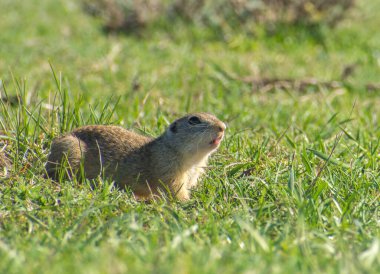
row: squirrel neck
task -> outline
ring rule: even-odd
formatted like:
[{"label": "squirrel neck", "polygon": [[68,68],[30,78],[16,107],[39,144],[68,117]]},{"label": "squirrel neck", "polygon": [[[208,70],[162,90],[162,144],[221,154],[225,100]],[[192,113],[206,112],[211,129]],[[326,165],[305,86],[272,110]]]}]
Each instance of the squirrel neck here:
[{"label": "squirrel neck", "polygon": [[171,137],[163,134],[151,142],[147,145],[150,153],[152,162],[154,162],[158,170],[160,170],[163,172],[169,172],[169,170],[174,170],[182,172],[185,172],[200,163],[204,164],[206,159],[207,161],[208,155],[198,155],[190,154],[182,147],[178,147],[179,144],[174,143]]}]

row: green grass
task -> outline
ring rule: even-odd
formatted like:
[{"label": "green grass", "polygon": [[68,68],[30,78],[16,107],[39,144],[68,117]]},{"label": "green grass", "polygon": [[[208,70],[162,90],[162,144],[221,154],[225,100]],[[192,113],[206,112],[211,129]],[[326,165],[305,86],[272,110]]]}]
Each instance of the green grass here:
[{"label": "green grass", "polygon": [[[367,92],[364,84],[380,82],[380,36],[377,31],[380,21],[376,11],[380,6],[379,1],[362,1],[350,17],[334,30],[320,28],[318,35],[305,28],[283,27],[272,35],[259,30],[254,38],[230,32],[224,39],[208,30],[178,22],[173,26],[150,27],[140,36],[105,36],[100,30],[100,22],[85,15],[75,1],[14,1],[0,2],[2,17],[0,24],[0,66],[1,90],[11,96],[19,94],[24,103],[16,106],[0,103],[0,124],[8,137],[13,165],[10,177],[0,181],[0,273],[7,273],[243,273],[380,273],[380,121],[380,98],[378,92]],[[130,193],[115,189],[110,182],[103,182],[92,191],[90,182],[52,182],[43,178],[43,168],[52,138],[83,124],[118,124],[152,136],[158,136],[172,120],[189,111],[209,111],[228,123],[227,135],[221,147],[210,161],[210,168],[188,203],[157,201],[149,204],[136,202]],[[304,92],[278,90],[264,93],[252,91],[251,86],[235,79],[246,75],[292,78],[314,77],[322,81],[339,79],[343,66],[358,63],[356,73],[340,88],[311,90]]]}]

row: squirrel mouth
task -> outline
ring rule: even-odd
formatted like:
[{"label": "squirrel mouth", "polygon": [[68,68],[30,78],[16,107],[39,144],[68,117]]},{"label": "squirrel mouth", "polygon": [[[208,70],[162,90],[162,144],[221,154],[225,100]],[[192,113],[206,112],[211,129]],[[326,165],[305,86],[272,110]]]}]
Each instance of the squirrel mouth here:
[{"label": "squirrel mouth", "polygon": [[213,145],[218,146],[223,138],[223,135],[221,135],[211,141],[210,144]]}]

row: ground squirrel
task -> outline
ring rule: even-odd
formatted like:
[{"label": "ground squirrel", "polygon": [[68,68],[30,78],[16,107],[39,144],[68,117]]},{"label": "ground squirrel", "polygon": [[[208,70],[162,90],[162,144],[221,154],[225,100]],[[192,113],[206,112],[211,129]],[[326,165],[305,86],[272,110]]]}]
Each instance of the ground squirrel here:
[{"label": "ground squirrel", "polygon": [[92,179],[100,175],[110,178],[121,188],[129,186],[138,199],[150,199],[165,193],[180,200],[189,200],[190,189],[196,186],[198,177],[202,174],[207,164],[208,156],[217,149],[224,135],[225,124],[209,113],[193,113],[185,116],[173,122],[162,135],[155,139],[143,136],[118,126],[94,125],[81,127],[68,134],[53,140],[49,157],[46,166],[46,170],[49,177],[57,179],[62,161],[66,161],[70,168],[69,176],[80,173],[80,167],[82,162],[82,170],[86,178]]}]

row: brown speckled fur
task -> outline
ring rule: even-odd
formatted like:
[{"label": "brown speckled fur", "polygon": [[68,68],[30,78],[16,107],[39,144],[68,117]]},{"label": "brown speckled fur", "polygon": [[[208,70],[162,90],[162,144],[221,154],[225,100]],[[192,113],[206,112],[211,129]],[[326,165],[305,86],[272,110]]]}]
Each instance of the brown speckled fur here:
[{"label": "brown speckled fur", "polygon": [[[115,181],[120,188],[130,187],[137,197],[143,199],[149,199],[155,196],[159,196],[163,192],[176,197],[181,200],[189,200],[190,189],[196,185],[198,178],[202,173],[207,164],[207,160],[210,154],[217,149],[218,145],[212,144],[212,141],[223,136],[225,125],[214,116],[206,113],[194,113],[181,118],[172,123],[162,135],[155,139],[149,138],[117,126],[92,125],[79,128],[68,134],[58,138],[53,141],[46,169],[49,177],[56,179],[62,162],[66,159],[73,173],[78,173],[82,162],[85,177],[91,179],[103,174]],[[192,124],[188,119],[198,117],[200,123]]]}]

